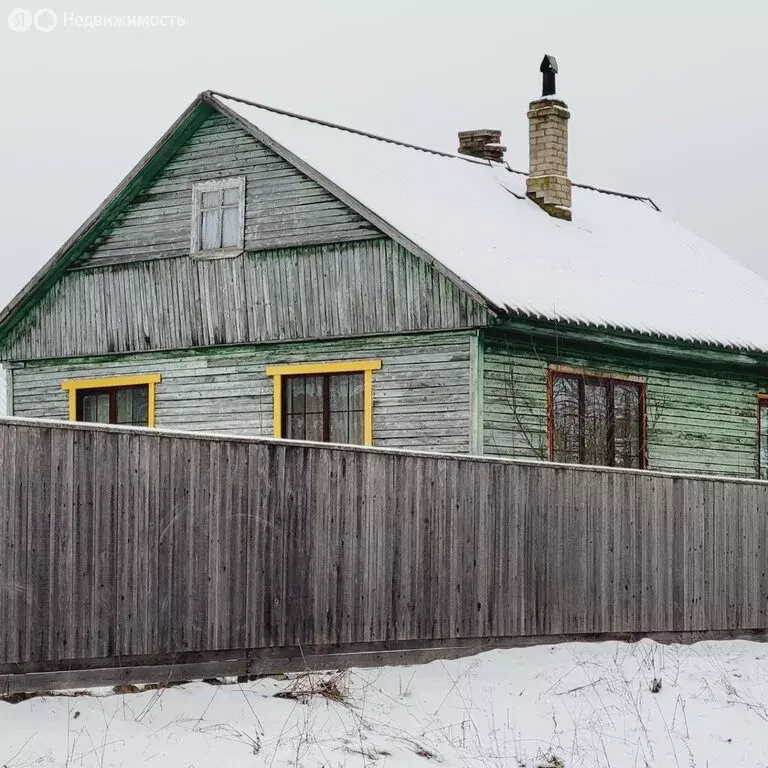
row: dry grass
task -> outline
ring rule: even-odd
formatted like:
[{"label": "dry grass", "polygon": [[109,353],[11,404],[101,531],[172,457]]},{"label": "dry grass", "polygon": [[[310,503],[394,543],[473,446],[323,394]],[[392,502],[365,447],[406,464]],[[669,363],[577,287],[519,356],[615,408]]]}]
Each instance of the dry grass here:
[{"label": "dry grass", "polygon": [[553,753],[549,752],[536,764],[536,768],[565,768],[564,762],[557,756]]},{"label": "dry grass", "polygon": [[348,700],[349,692],[347,670],[337,670],[339,671],[325,672],[307,671],[292,678],[289,687],[273,695],[278,698],[295,700],[305,703],[314,697],[320,697],[335,702],[344,703]]}]

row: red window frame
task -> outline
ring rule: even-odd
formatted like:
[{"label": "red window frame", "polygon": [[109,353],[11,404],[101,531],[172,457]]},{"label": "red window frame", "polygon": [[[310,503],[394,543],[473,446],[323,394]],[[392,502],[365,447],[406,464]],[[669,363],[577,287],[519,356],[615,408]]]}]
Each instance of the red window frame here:
[{"label": "red window frame", "polygon": [[[638,386],[640,417],[640,465],[639,469],[648,469],[647,433],[646,394],[646,383],[643,379],[626,377],[620,375],[599,373],[568,368],[550,367],[547,371],[547,437],[548,459],[555,462],[555,414],[554,391],[555,380],[559,377],[575,379],[586,382],[611,383],[620,383],[626,385],[633,385]],[[610,458],[610,462],[615,462],[615,447],[614,452]],[[604,466],[616,466],[615,463],[609,463]],[[609,425],[609,437],[612,431]]]}]

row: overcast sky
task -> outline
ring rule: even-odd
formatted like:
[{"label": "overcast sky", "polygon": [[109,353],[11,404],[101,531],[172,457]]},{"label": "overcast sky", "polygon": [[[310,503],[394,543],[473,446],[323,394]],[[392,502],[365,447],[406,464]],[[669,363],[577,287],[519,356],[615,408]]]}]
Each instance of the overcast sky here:
[{"label": "overcast sky", "polygon": [[[559,91],[571,106],[571,179],[652,196],[662,209],[749,266],[768,277],[768,173],[767,4],[762,0],[537,0],[385,0],[316,0],[143,2],[44,1],[59,19],[56,29],[12,32],[5,20],[19,1],[32,14],[42,6],[18,0],[7,6],[0,23],[0,69],[4,93],[0,125],[0,305],[4,305],[94,209],[201,90],[213,89],[439,148],[455,150],[456,131],[481,127],[502,128],[511,166],[527,170],[527,102],[540,93],[539,61],[544,53],[555,54],[560,66]],[[72,25],[71,18],[90,15],[181,15],[185,25],[150,28],[86,28]],[[50,26],[50,14],[41,14],[39,26]]]}]

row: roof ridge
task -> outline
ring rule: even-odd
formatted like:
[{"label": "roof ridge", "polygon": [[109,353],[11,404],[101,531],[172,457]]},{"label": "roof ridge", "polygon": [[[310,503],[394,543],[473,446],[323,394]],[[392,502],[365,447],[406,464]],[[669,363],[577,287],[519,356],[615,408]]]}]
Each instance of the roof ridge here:
[{"label": "roof ridge", "polygon": [[[364,137],[444,157],[462,160],[467,162],[494,167],[503,167],[510,172],[526,176],[531,175],[526,171],[522,171],[512,168],[506,160],[501,163],[494,163],[489,160],[444,151],[426,147],[347,126],[275,107],[217,91],[209,90],[202,95],[216,96],[238,102],[274,113],[311,123],[343,131]],[[656,210],[661,210],[650,197],[617,191],[572,181],[572,186],[597,192],[635,200],[648,203]]]},{"label": "roof ridge", "polygon": [[216,91],[206,91],[207,94],[240,102],[261,109],[285,116],[328,127],[373,139],[441,156],[463,160],[477,164],[490,165],[490,161],[426,147],[380,135],[332,122],[259,103],[250,100]]}]

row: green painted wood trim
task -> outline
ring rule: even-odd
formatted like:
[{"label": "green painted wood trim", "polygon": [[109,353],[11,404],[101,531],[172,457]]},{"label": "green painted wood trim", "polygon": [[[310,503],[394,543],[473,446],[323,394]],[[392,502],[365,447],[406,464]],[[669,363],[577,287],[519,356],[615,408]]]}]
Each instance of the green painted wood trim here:
[{"label": "green painted wood trim", "polygon": [[470,339],[470,443],[469,450],[471,454],[478,455],[483,453],[483,426],[484,410],[483,403],[484,381],[484,345],[482,333],[479,329]]},{"label": "green painted wood trim", "polygon": [[324,344],[349,344],[351,349],[359,350],[361,341],[373,344],[383,339],[404,337],[451,336],[463,337],[478,331],[477,327],[418,330],[409,330],[340,337],[318,337],[303,339],[283,339],[171,349],[157,349],[123,352],[117,352],[94,355],[81,355],[45,358],[5,362],[10,368],[23,368],[44,365],[89,364],[105,363],[121,359],[144,358],[159,356],[172,359],[179,359],[196,356],[226,356],[235,352],[244,354],[251,350],[255,350],[265,347],[317,347]]},{"label": "green painted wood trim", "polygon": [[518,317],[504,319],[494,323],[493,327],[522,341],[544,340],[573,345],[571,349],[609,350],[647,363],[652,359],[657,365],[662,359],[672,365],[689,366],[693,365],[731,369],[749,369],[753,374],[768,375],[768,354],[759,351],[722,347],[691,341],[662,338],[624,331]]}]

